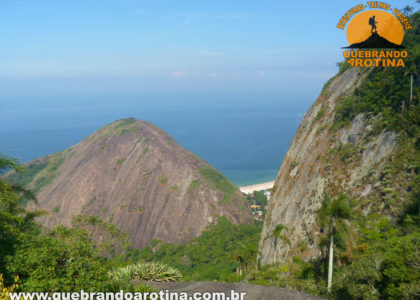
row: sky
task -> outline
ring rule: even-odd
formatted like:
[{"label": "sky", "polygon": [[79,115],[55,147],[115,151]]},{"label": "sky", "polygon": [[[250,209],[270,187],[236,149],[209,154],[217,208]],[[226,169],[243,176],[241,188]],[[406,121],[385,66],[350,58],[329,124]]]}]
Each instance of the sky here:
[{"label": "sky", "polygon": [[[345,33],[335,27],[341,16],[360,1],[302,1],[192,0],[62,0],[1,0],[0,5],[0,35],[2,39],[0,50],[0,105],[12,101],[36,101],[37,97],[49,96],[59,101],[66,101],[63,96],[81,96],[120,95],[142,93],[146,95],[189,95],[195,97],[201,93],[232,93],[234,98],[240,95],[296,95],[296,99],[309,98],[312,102],[321,89],[324,82],[337,72],[336,63],[342,60],[340,47],[347,45]],[[391,4],[401,8],[408,4],[415,6],[414,1],[395,1]]]},{"label": "sky", "polygon": [[[343,60],[341,47],[347,46],[346,32],[336,28],[338,21],[351,7],[364,2],[354,1],[341,1],[217,0],[0,0],[0,151],[25,161],[62,150],[81,140],[102,126],[121,118],[132,117],[149,121],[166,131],[182,145],[213,164],[236,182],[256,182],[272,180],[302,117],[318,96],[325,82],[338,72],[337,63]],[[409,4],[419,9],[414,0],[397,0],[390,2],[392,6],[402,8]]]}]

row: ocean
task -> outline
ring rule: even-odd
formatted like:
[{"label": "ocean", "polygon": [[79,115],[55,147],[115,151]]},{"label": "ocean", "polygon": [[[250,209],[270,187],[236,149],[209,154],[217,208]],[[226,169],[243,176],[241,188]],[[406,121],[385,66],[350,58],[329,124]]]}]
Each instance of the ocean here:
[{"label": "ocean", "polygon": [[236,184],[242,186],[274,180],[284,156],[304,114],[314,99],[286,99],[264,96],[252,96],[232,99],[225,95],[213,96],[170,96],[160,97],[132,95],[104,95],[100,97],[32,97],[4,100],[0,100],[0,152],[27,162],[35,158],[63,150],[79,142],[101,127],[118,119],[129,117],[149,121],[166,131],[181,145],[199,156],[214,166]]}]

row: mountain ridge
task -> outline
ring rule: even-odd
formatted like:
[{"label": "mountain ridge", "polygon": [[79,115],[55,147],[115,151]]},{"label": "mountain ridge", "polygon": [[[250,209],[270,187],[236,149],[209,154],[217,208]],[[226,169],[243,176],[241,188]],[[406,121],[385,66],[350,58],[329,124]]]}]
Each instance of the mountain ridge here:
[{"label": "mountain ridge", "polygon": [[70,225],[72,217],[80,214],[100,216],[103,220],[112,222],[130,235],[133,246],[139,248],[146,246],[153,238],[167,242],[184,242],[199,235],[208,224],[216,222],[218,216],[225,216],[233,223],[251,223],[251,217],[245,205],[245,200],[237,188],[219,172],[192,153],[178,145],[167,133],[150,123],[129,118],[117,121],[103,127],[79,143],[64,151],[35,160],[27,164],[29,174],[24,178],[11,178],[17,180],[36,191],[38,195],[38,204],[31,203],[27,205],[47,210],[49,214],[41,218],[41,222],[48,227],[53,227],[59,224]]}]

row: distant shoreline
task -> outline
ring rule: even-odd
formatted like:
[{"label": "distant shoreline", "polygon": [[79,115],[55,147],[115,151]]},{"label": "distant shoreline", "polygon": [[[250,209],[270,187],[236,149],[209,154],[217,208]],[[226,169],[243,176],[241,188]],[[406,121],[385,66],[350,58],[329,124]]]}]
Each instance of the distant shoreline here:
[{"label": "distant shoreline", "polygon": [[267,189],[271,189],[274,185],[275,181],[269,181],[271,182],[266,182],[252,185],[246,186],[240,186],[239,188],[241,192],[246,193],[251,193],[255,191],[258,191]]}]

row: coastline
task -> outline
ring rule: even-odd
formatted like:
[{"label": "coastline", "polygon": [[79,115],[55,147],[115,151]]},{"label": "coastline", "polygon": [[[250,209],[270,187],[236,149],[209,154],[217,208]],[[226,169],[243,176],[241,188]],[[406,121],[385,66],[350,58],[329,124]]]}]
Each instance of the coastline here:
[{"label": "coastline", "polygon": [[266,182],[252,185],[246,186],[240,186],[239,188],[242,193],[251,193],[255,191],[258,191],[267,189],[271,189],[274,185],[275,181],[269,181],[271,182]]}]

